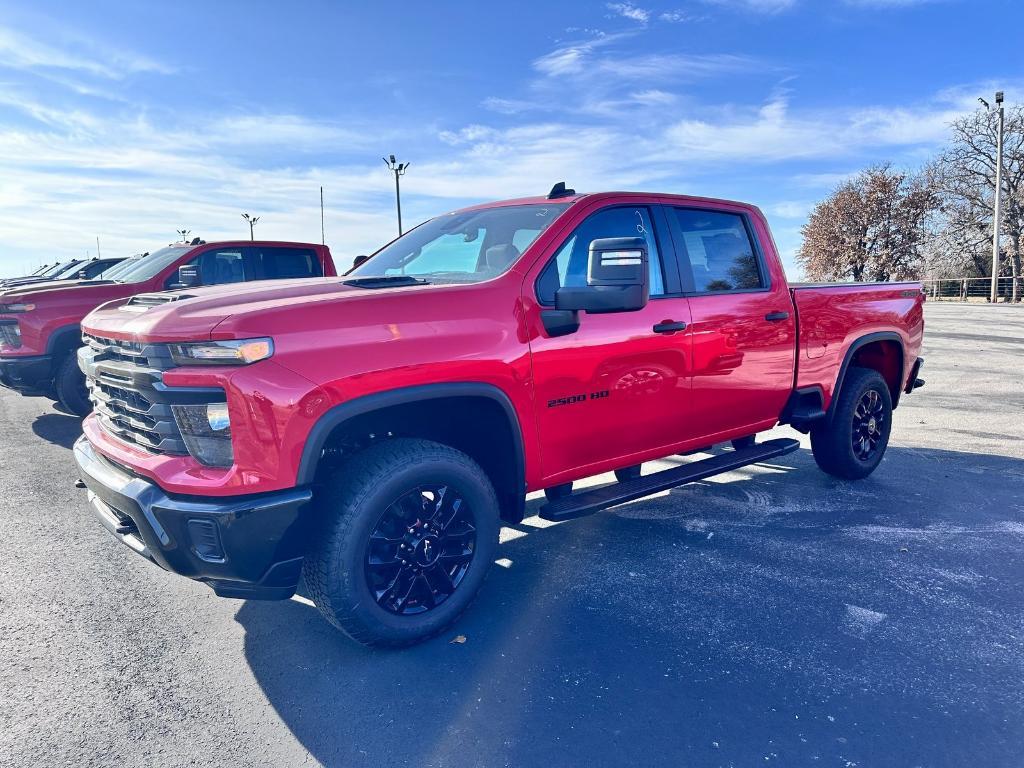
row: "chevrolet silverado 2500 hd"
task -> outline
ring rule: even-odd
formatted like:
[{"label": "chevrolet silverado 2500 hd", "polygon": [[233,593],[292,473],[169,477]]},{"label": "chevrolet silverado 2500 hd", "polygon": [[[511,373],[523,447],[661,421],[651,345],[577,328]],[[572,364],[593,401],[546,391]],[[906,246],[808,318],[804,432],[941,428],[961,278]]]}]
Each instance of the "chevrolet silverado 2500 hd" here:
[{"label": "chevrolet silverado 2500 hd", "polygon": [[258,280],[312,277],[337,274],[326,246],[300,243],[250,241],[205,243],[198,241],[179,244],[125,260],[104,274],[104,279],[62,283],[44,282],[16,287],[0,292],[0,385],[30,393],[40,392],[51,393],[71,412],[84,416],[90,408],[83,378],[74,353],[81,344],[80,322],[86,314],[105,302],[138,294],[165,290],[176,285],[181,266],[195,266],[198,282],[209,285]]},{"label": "chevrolet silverado 2500 hd", "polygon": [[[409,644],[441,632],[467,607],[496,556],[500,523],[522,520],[526,492],[545,489],[544,519],[565,520],[795,450],[796,439],[755,440],[757,434],[783,422],[810,434],[814,456],[823,471],[848,480],[870,475],[883,457],[899,397],[919,385],[924,296],[918,283],[788,286],[764,216],[751,205],[696,197],[630,193],[576,194],[557,184],[551,195],[482,205],[433,218],[383,248],[342,278],[197,289],[141,304],[126,300],[105,305],[86,318],[80,359],[95,407],[74,450],[95,516],[120,541],[163,568],[206,583],[224,597],[279,599],[293,596],[301,575],[324,618],[361,642],[383,645]],[[731,441],[732,449],[644,475],[643,462]],[[572,493],[572,481],[612,470],[616,484]]]}]

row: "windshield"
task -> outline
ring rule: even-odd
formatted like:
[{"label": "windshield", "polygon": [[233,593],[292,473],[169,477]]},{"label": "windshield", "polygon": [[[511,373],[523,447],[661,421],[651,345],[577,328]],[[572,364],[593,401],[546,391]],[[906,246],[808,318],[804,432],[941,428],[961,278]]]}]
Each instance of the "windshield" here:
[{"label": "windshield", "polygon": [[98,280],[115,280],[121,275],[126,273],[135,267],[144,256],[136,255],[109,267],[94,278]]},{"label": "windshield", "polygon": [[65,270],[68,266],[70,262],[66,262],[57,264],[45,269],[41,272],[37,273],[37,276],[42,277],[51,277]]},{"label": "windshield", "polygon": [[194,246],[168,246],[143,257],[127,260],[132,263],[126,270],[117,274],[113,279],[123,283],[139,283],[153,278],[164,269],[175,262],[184,254],[191,250]]},{"label": "windshield", "polygon": [[566,204],[529,204],[451,213],[429,220],[382,249],[347,275],[349,279],[382,278],[404,276],[421,278],[430,283],[474,283],[493,278],[505,272],[526,249],[566,208]]},{"label": "windshield", "polygon": [[82,269],[85,262],[79,261],[77,262],[69,263],[64,266],[65,267],[52,275],[51,279],[56,280],[68,279],[74,277]]}]

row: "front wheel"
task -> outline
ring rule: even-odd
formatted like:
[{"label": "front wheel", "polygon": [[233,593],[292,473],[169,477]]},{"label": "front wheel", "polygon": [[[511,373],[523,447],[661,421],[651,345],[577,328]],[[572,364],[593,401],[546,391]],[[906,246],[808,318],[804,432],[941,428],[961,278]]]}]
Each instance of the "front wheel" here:
[{"label": "front wheel", "polygon": [[495,556],[500,528],[497,497],[487,475],[469,456],[450,447],[424,440],[399,438],[369,446],[341,466],[318,493],[316,506],[320,529],[303,571],[312,600],[326,619],[354,639],[368,645],[400,647],[428,639],[451,626],[475,597]]},{"label": "front wheel", "polygon": [[57,400],[71,413],[80,417],[84,417],[93,409],[89,400],[85,377],[78,365],[76,354],[72,352],[64,357],[58,366],[54,381],[54,388]]},{"label": "front wheel", "polygon": [[886,381],[876,370],[864,368],[851,368],[838,395],[829,419],[811,430],[811,444],[814,457],[819,467],[828,474],[845,479],[861,479],[871,474],[881,461],[890,437],[892,418],[891,396]]}]

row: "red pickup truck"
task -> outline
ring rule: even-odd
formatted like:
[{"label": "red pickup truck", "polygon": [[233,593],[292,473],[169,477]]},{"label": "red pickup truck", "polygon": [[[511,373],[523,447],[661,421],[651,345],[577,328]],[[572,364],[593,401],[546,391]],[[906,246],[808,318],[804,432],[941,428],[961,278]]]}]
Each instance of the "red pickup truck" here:
[{"label": "red pickup truck", "polygon": [[[797,439],[756,440],[756,434],[782,423],[810,433],[814,456],[824,471],[848,480],[870,475],[886,450],[893,408],[919,381],[924,296],[918,283],[788,286],[763,214],[745,203],[661,194],[578,194],[558,184],[548,196],[485,204],[434,218],[390,243],[342,278],[196,290],[139,306],[130,301],[109,303],[86,318],[80,359],[96,406],[74,450],[94,514],[122,542],[161,567],[206,583],[224,597],[279,599],[293,596],[301,577],[325,618],[360,642],[399,647],[441,632],[467,607],[496,556],[500,523],[521,521],[527,492],[544,489],[549,499],[538,515],[562,521],[796,450]],[[732,442],[732,446],[664,471],[643,474],[643,462]],[[619,482],[573,493],[573,480],[614,470]]]},{"label": "red pickup truck", "polygon": [[148,292],[164,291],[179,283],[179,267],[193,267],[199,284],[210,285],[256,280],[332,276],[337,274],[327,247],[302,243],[247,241],[207,243],[196,240],[190,243],[180,243],[122,261],[104,274],[104,279],[91,279],[62,283],[44,282],[16,287],[0,292],[0,385],[28,393],[53,394],[70,412],[84,416],[90,409],[85,384],[74,353],[81,344],[80,321],[92,310],[106,302]]}]

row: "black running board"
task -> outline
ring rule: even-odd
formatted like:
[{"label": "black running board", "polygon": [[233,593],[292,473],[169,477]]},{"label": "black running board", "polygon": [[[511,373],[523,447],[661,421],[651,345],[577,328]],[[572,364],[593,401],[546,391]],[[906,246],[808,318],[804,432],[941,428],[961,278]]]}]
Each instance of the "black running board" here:
[{"label": "black running board", "polygon": [[798,449],[800,444],[796,439],[780,438],[662,471],[633,480],[621,482],[587,491],[581,491],[554,502],[550,502],[541,507],[538,514],[542,519],[558,522],[577,518],[592,514],[606,508],[627,502],[762,461],[790,453]]}]

